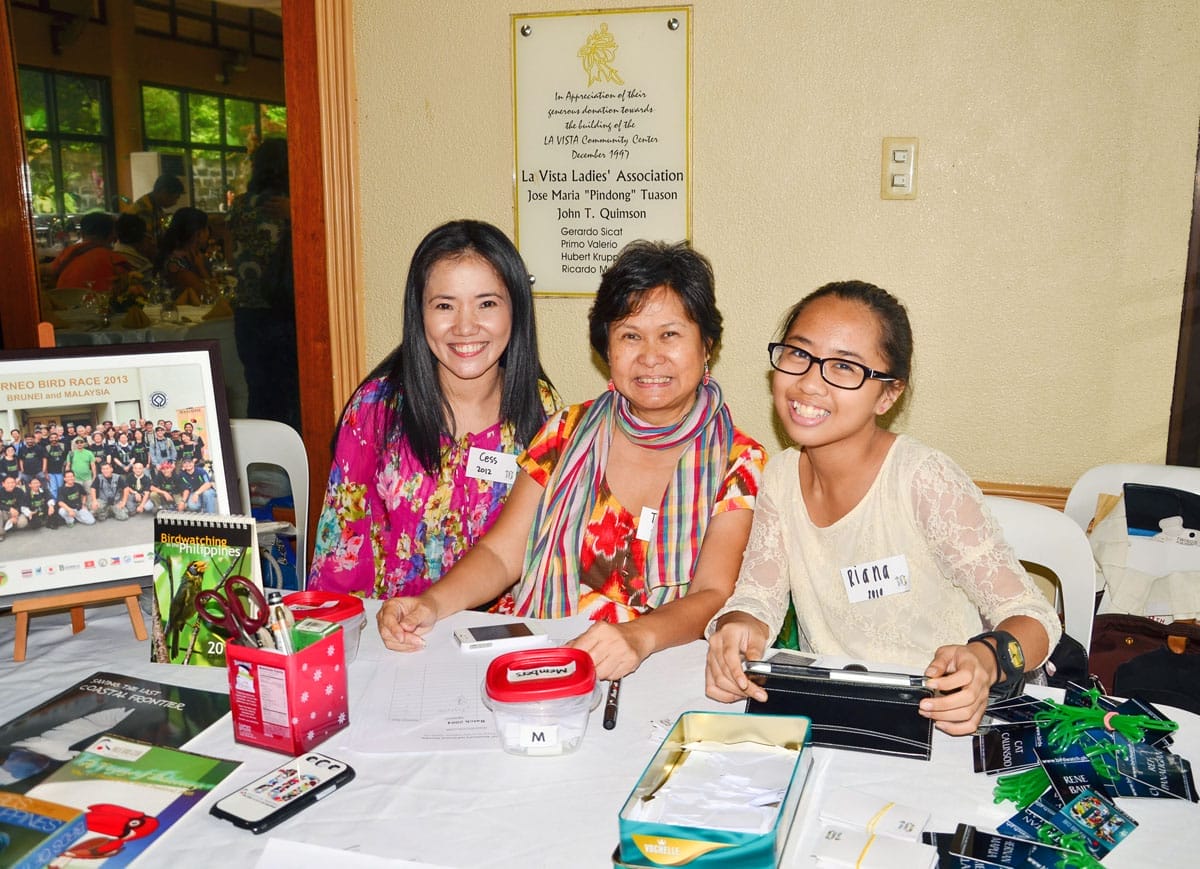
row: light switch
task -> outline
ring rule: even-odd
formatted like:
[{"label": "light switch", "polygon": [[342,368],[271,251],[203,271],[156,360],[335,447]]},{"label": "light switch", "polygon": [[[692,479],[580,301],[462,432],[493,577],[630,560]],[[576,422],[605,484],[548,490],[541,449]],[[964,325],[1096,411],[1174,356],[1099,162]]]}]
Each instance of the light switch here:
[{"label": "light switch", "polygon": [[918,138],[887,137],[883,139],[881,158],[881,199],[916,199],[916,171]]}]

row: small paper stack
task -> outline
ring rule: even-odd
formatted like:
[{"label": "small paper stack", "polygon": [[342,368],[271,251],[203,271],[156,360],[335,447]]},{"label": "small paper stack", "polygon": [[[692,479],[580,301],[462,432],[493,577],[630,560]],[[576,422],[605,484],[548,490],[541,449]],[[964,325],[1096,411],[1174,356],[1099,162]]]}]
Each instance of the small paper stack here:
[{"label": "small paper stack", "polygon": [[921,843],[921,836],[929,819],[929,813],[855,790],[843,788],[831,792],[823,801],[818,816],[825,830],[817,842],[813,856],[818,866],[893,869],[931,869],[937,865],[938,856],[937,849]]}]

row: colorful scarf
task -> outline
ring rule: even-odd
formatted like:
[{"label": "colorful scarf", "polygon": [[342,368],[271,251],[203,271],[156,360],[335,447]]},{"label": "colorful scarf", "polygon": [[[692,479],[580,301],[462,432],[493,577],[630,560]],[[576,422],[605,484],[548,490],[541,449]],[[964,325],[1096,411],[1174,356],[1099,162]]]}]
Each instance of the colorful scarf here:
[{"label": "colorful scarf", "polygon": [[696,402],[682,421],[667,427],[653,427],[634,416],[625,397],[616,392],[605,392],[588,408],[550,476],[538,509],[524,559],[523,580],[514,591],[515,614],[526,617],[557,618],[575,614],[580,594],[580,560],[587,524],[595,506],[605,473],[614,427],[640,447],[666,450],[690,441],[691,446],[682,452],[659,509],[654,538],[649,542],[646,561],[646,602],[651,609],[673,598],[690,582],[713,504],[725,478],[735,430],[718,384],[712,379],[698,388]]}]

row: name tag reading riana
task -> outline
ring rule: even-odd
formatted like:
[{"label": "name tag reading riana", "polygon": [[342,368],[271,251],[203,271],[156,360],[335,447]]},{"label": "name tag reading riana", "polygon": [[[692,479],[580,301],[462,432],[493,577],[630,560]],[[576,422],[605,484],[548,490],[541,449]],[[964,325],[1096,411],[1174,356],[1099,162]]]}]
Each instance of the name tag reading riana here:
[{"label": "name tag reading riana", "polygon": [[472,447],[469,451],[468,458],[467,477],[486,480],[495,483],[511,484],[515,481],[519,469],[515,455],[476,447]]},{"label": "name tag reading riana", "polygon": [[909,570],[905,556],[901,554],[874,561],[842,568],[840,572],[851,604],[879,598],[894,594],[908,592],[910,588]]}]

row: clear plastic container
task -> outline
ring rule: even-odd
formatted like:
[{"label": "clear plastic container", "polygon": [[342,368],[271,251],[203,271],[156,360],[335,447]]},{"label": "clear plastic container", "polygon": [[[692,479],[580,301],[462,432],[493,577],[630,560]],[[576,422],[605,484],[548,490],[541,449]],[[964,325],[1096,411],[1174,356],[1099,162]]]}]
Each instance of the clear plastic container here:
[{"label": "clear plastic container", "polygon": [[564,647],[514,651],[497,657],[489,665],[482,692],[485,705],[493,711],[497,733],[502,747],[508,753],[525,756],[548,756],[565,754],[575,751],[583,741],[590,713],[600,701],[601,691],[591,657],[581,650]]},{"label": "clear plastic container", "polygon": [[313,590],[294,592],[284,597],[284,603],[292,612],[297,622],[305,618],[315,618],[340,624],[343,628],[346,663],[349,664],[355,660],[366,621],[363,599],[351,595]]}]

